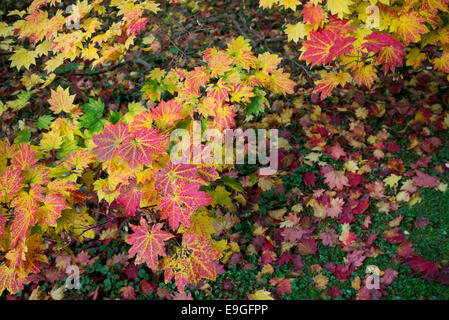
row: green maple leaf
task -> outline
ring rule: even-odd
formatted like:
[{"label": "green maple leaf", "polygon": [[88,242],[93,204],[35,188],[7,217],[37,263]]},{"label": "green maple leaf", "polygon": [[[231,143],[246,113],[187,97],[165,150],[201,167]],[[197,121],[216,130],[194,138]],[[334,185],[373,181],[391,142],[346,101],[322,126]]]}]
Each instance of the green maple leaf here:
[{"label": "green maple leaf", "polygon": [[103,103],[100,99],[96,100],[89,98],[89,102],[82,106],[82,110],[85,114],[81,116],[80,126],[88,129],[92,133],[101,131],[103,128],[105,120],[101,119],[105,107]]},{"label": "green maple leaf", "polygon": [[253,97],[250,102],[247,106],[247,114],[248,116],[253,114],[253,115],[257,116],[263,109],[262,105],[263,99],[261,96],[257,95]]},{"label": "green maple leaf", "polygon": [[38,129],[43,130],[41,129],[45,129],[47,130],[54,119],[54,117],[50,115],[44,115],[40,117],[39,117],[36,125]]}]

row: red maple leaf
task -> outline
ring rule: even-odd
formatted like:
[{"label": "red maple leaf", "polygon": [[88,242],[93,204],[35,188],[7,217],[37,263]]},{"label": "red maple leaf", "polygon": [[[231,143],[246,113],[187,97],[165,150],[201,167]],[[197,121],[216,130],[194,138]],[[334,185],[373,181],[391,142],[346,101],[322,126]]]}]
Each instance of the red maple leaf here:
[{"label": "red maple leaf", "polygon": [[92,149],[92,153],[97,156],[97,160],[102,162],[108,160],[112,160],[116,154],[120,152],[122,144],[130,138],[129,130],[127,125],[123,124],[121,120],[116,123],[117,124],[107,123],[105,126],[103,132],[99,134],[95,134],[93,137],[93,141],[96,145],[96,147]]},{"label": "red maple leaf", "polygon": [[171,239],[173,235],[161,229],[164,224],[160,223],[154,225],[149,233],[149,227],[145,219],[141,218],[140,222],[140,226],[130,225],[130,226],[134,233],[128,236],[126,240],[127,243],[132,245],[129,251],[129,258],[136,256],[135,260],[135,264],[146,263],[152,270],[157,270],[158,266],[158,256],[165,256],[165,248],[164,241]]},{"label": "red maple leaf", "polygon": [[192,183],[205,184],[204,180],[197,175],[199,171],[198,167],[196,165],[186,164],[175,164],[171,161],[166,167],[166,169],[161,169],[155,174],[156,182],[155,184],[156,188],[162,192],[162,194],[166,194],[172,192],[173,186],[181,180]]},{"label": "red maple leaf", "polygon": [[124,187],[122,188],[117,200],[121,205],[125,207],[127,217],[128,216],[133,216],[135,215],[136,209],[140,207],[140,201],[143,195],[142,191],[136,188],[136,186],[135,182],[128,185],[130,186]]},{"label": "red maple leaf", "polygon": [[132,132],[129,138],[123,141],[123,142],[119,148],[118,153],[121,158],[128,161],[131,168],[141,164],[150,165],[152,160],[151,156],[165,153],[168,145],[168,141],[166,137],[160,134],[158,130],[152,129],[143,129]]},{"label": "red maple leaf", "polygon": [[438,177],[434,177],[427,174],[419,170],[415,170],[416,176],[417,177],[413,177],[413,181],[416,186],[433,188],[438,186],[440,184],[440,180]]},{"label": "red maple leaf", "polygon": [[187,228],[190,228],[191,217],[201,205],[202,206],[208,205],[212,200],[210,196],[204,192],[199,190],[200,185],[196,183],[190,183],[180,180],[178,184],[173,185],[172,191],[164,196],[158,206],[161,211],[161,219],[165,219],[168,218],[169,225],[173,230],[177,230],[180,224]]},{"label": "red maple leaf", "polygon": [[306,61],[312,62],[312,66],[320,64],[328,64],[335,58],[349,51],[354,47],[350,44],[356,40],[356,38],[350,37],[342,38],[344,37],[337,37],[336,33],[329,30],[326,30],[319,32],[314,31],[310,33],[310,39],[303,42],[303,47],[305,50],[299,58]]}]

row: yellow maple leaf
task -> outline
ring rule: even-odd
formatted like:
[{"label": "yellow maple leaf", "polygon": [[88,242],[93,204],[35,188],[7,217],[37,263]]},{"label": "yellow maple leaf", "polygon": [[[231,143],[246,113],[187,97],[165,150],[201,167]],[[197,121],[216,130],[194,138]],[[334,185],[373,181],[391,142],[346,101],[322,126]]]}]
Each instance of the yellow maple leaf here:
[{"label": "yellow maple leaf", "polygon": [[64,141],[57,131],[50,131],[46,133],[43,133],[43,136],[40,142],[40,149],[43,151],[49,151],[53,149],[59,149]]},{"label": "yellow maple leaf", "polygon": [[283,6],[287,9],[293,9],[291,10],[296,11],[296,6],[300,4],[300,1],[298,0],[279,0],[279,4]]},{"label": "yellow maple leaf", "polygon": [[69,113],[77,106],[73,104],[73,103],[75,96],[75,95],[70,96],[69,89],[69,88],[64,89],[60,86],[55,90],[51,90],[51,97],[48,101],[50,105],[50,110],[51,110],[56,113],[66,112]]},{"label": "yellow maple leaf", "polygon": [[207,210],[203,209],[196,212],[192,217],[190,228],[186,229],[182,224],[177,232],[181,233],[190,232],[196,232],[199,236],[207,239],[211,239],[211,234],[215,234],[215,230],[212,223],[215,219],[207,215]]},{"label": "yellow maple leaf", "polygon": [[306,35],[305,24],[300,22],[296,23],[298,24],[287,24],[285,30],[286,35],[287,33],[288,41],[292,41],[296,43],[298,42],[300,38],[303,39]]},{"label": "yellow maple leaf", "polygon": [[270,8],[279,1],[277,0],[260,0],[259,3],[259,5],[263,8]]},{"label": "yellow maple leaf", "polygon": [[393,188],[396,188],[398,184],[402,177],[394,174],[392,174],[383,180],[385,184]]},{"label": "yellow maple leaf", "polygon": [[28,70],[30,66],[31,65],[35,65],[36,61],[35,62],[36,53],[35,51],[31,51],[27,50],[24,48],[20,48],[10,57],[11,63],[11,68],[16,67],[18,71],[19,70],[23,67]]},{"label": "yellow maple leaf", "polygon": [[330,10],[332,14],[337,14],[340,19],[342,19],[345,13],[346,14],[350,14],[351,12],[348,7],[354,3],[350,0],[327,0],[327,6],[328,10]]},{"label": "yellow maple leaf", "polygon": [[421,52],[419,49],[420,48],[414,48],[410,50],[406,57],[406,65],[409,66],[413,66],[414,68],[418,68],[426,58],[426,54]]},{"label": "yellow maple leaf", "polygon": [[249,296],[249,300],[274,300],[274,299],[271,295],[271,293],[265,290],[257,290],[254,294],[250,294]]}]

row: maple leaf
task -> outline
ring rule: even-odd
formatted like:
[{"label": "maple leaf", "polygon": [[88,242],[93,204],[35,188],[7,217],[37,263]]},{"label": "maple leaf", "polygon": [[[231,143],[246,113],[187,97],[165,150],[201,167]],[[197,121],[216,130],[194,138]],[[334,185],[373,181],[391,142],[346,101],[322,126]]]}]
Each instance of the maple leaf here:
[{"label": "maple leaf", "polygon": [[29,227],[34,225],[36,220],[36,215],[38,211],[38,202],[44,202],[43,190],[40,185],[36,184],[30,187],[29,192],[22,191],[12,200],[11,205],[14,209],[15,213],[15,217],[12,223],[11,228],[11,243],[17,243],[21,239],[25,239],[27,232],[28,234]]},{"label": "maple leaf", "polygon": [[424,24],[424,19],[415,12],[412,11],[403,13],[397,18],[393,20],[391,24],[390,29],[397,34],[399,38],[403,41],[406,46],[413,42],[417,42],[421,39],[421,35],[422,35],[430,31],[428,29]]},{"label": "maple leaf", "polygon": [[335,189],[340,190],[345,186],[349,186],[349,181],[348,179],[343,172],[334,170],[331,170],[324,175],[325,179],[325,183],[332,189]]},{"label": "maple leaf", "polygon": [[96,147],[92,149],[92,153],[97,156],[97,160],[102,162],[107,160],[111,160],[120,152],[122,144],[130,139],[130,135],[129,130],[127,125],[123,124],[120,119],[115,125],[111,123],[107,123],[104,128],[103,132],[99,134],[95,134],[93,137],[93,142],[95,143]]},{"label": "maple leaf", "polygon": [[165,262],[165,273],[164,275],[166,283],[174,277],[179,292],[184,293],[184,288],[187,283],[192,282],[196,284],[199,280],[203,279],[215,280],[216,276],[216,265],[215,265],[221,253],[210,245],[209,241],[200,237],[195,233],[185,233],[183,236],[181,248],[177,248],[177,252]]},{"label": "maple leaf", "polygon": [[271,90],[276,94],[280,93],[284,95],[288,94],[292,94],[294,92],[294,88],[296,84],[293,80],[290,79],[290,74],[286,73],[279,69],[280,70],[275,70],[270,76],[270,81],[271,79],[270,86]]},{"label": "maple leaf", "polygon": [[419,170],[415,170],[416,176],[417,177],[413,177],[413,182],[416,186],[433,188],[437,187],[440,183],[440,179],[438,177],[434,177],[427,174]]},{"label": "maple leaf", "polygon": [[324,245],[329,246],[334,248],[337,243],[338,239],[338,235],[336,234],[334,229],[330,229],[326,232],[322,232],[318,234]]},{"label": "maple leaf", "polygon": [[315,285],[316,288],[320,290],[322,290],[326,289],[327,285],[329,281],[328,277],[322,274],[319,274],[313,277],[313,278]]},{"label": "maple leaf", "polygon": [[433,59],[432,62],[435,68],[436,69],[444,72],[449,73],[449,52],[443,52],[442,56],[438,58]]},{"label": "maple leaf", "polygon": [[20,169],[11,166],[6,168],[6,169],[0,176],[0,201],[4,201],[7,197],[11,197],[15,195],[15,193],[21,189],[21,183],[23,179]]},{"label": "maple leaf", "polygon": [[186,78],[186,82],[187,86],[195,90],[197,90],[201,87],[205,86],[208,81],[210,77],[209,73],[205,68],[201,67],[195,67],[193,71],[189,72],[189,73]]},{"label": "maple leaf", "polygon": [[193,215],[200,206],[208,205],[211,201],[211,197],[204,192],[199,190],[199,184],[195,183],[189,183],[181,179],[178,184],[173,185],[172,191],[164,196],[158,206],[161,211],[161,219],[165,219],[168,218],[169,225],[173,230],[177,230],[180,224],[187,228],[190,228],[191,215]]},{"label": "maple leaf", "polygon": [[211,77],[214,77],[223,75],[228,71],[231,69],[231,65],[233,61],[234,60],[230,57],[229,57],[227,53],[223,51],[219,51],[218,54],[211,56],[208,62],[208,68],[210,69],[211,73],[210,72]]},{"label": "maple leaf", "polygon": [[348,223],[344,223],[342,226],[342,232],[339,237],[339,239],[341,242],[343,247],[350,245],[353,242],[357,240],[357,235],[353,232],[350,231],[350,224]]},{"label": "maple leaf", "polygon": [[182,109],[182,105],[177,102],[173,99],[166,102],[161,100],[157,108],[152,109],[152,117],[158,127],[162,129],[171,126],[177,121],[183,118],[180,114]]},{"label": "maple leaf", "polygon": [[327,6],[328,10],[330,10],[332,14],[337,14],[340,19],[343,19],[344,14],[350,14],[351,12],[348,7],[354,3],[350,0],[327,0]]},{"label": "maple leaf", "polygon": [[317,4],[314,4],[313,1],[310,1],[305,4],[301,13],[303,16],[303,22],[306,23],[310,23],[312,26],[317,27],[321,25],[321,24],[324,20],[326,16],[326,14],[321,5]]},{"label": "maple leaf", "polygon": [[61,216],[61,211],[69,207],[63,199],[63,197],[59,194],[50,193],[45,196],[44,205],[45,214],[43,222],[49,226],[55,227],[57,224],[56,220]]},{"label": "maple leaf", "polygon": [[211,235],[215,233],[215,230],[213,224],[216,218],[209,217],[207,211],[208,210],[200,210],[192,216],[191,225],[189,229],[185,229],[181,224],[179,231],[181,233],[194,233],[198,234],[202,238],[207,239],[211,239]]},{"label": "maple leaf", "polygon": [[22,290],[23,290],[23,285],[29,282],[26,277],[18,272],[18,270],[9,267],[4,264],[0,266],[0,296],[6,288],[10,294],[14,294]]},{"label": "maple leaf", "polygon": [[377,79],[377,72],[374,66],[372,65],[365,65],[363,66],[358,68],[354,71],[353,76],[354,81],[360,86],[365,86],[369,89],[371,88],[374,83],[374,80]]},{"label": "maple leaf", "polygon": [[220,131],[233,128],[235,124],[235,120],[234,119],[236,115],[234,111],[233,110],[233,106],[228,104],[223,104],[219,106],[217,105],[214,111],[215,112],[215,116],[214,120],[215,124]]},{"label": "maple leaf", "polygon": [[385,47],[391,47],[401,49],[403,49],[404,46],[399,42],[393,38],[390,34],[380,34],[376,32],[372,32],[371,34],[363,38],[365,39],[364,43],[362,44],[362,48],[366,49],[370,52],[380,52]]},{"label": "maple leaf", "polygon": [[254,292],[256,293],[250,294],[248,295],[248,299],[251,300],[274,300],[274,299],[271,295],[271,293],[265,290],[258,290]]},{"label": "maple leaf", "polygon": [[169,162],[165,169],[160,169],[155,175],[156,181],[155,185],[157,189],[161,191],[163,195],[166,194],[171,193],[175,184],[182,180],[190,183],[205,184],[204,180],[197,175],[199,171],[198,167],[196,165],[186,164],[176,164],[172,162]]},{"label": "maple leaf", "polygon": [[230,88],[226,85],[223,79],[219,79],[216,84],[208,89],[207,96],[213,99],[217,105],[220,105],[229,99],[229,92]]},{"label": "maple leaf", "polygon": [[331,217],[332,218],[337,218],[342,211],[342,208],[344,204],[344,200],[340,198],[335,198],[330,201],[330,206],[327,210],[327,216]]},{"label": "maple leaf", "polygon": [[165,153],[168,146],[168,142],[166,137],[160,134],[158,130],[154,129],[142,129],[133,132],[119,147],[118,154],[121,158],[127,160],[131,168],[132,168],[139,164],[151,165],[152,156]]},{"label": "maple leaf", "polygon": [[432,13],[436,14],[438,10],[442,11],[447,12],[449,11],[448,4],[449,6],[449,1],[447,0],[422,0],[421,3],[421,7],[423,10],[427,10]]},{"label": "maple leaf", "polygon": [[29,143],[25,143],[27,144],[20,144],[19,150],[13,155],[11,162],[13,167],[21,170],[25,170],[33,166],[37,161],[35,157],[35,152],[31,150],[31,147]]},{"label": "maple leaf", "polygon": [[348,73],[344,72],[339,72],[336,76],[333,72],[329,72],[324,75],[322,79],[316,82],[316,86],[312,93],[321,94],[320,98],[323,100],[327,98],[331,93],[333,89],[339,85],[344,86],[350,81],[351,77]]},{"label": "maple leaf", "polygon": [[395,72],[396,65],[397,66],[402,66],[403,64],[403,57],[405,56],[405,52],[401,49],[390,47],[384,47],[377,58],[379,62],[383,63],[383,70],[385,75],[387,73],[389,69],[393,72]]},{"label": "maple leaf", "polygon": [[168,232],[161,230],[164,224],[160,223],[153,225],[150,233],[149,227],[145,219],[141,217],[140,226],[130,225],[130,226],[134,233],[128,236],[126,240],[127,243],[133,245],[129,251],[129,257],[131,258],[135,256],[135,264],[147,263],[148,267],[156,271],[158,268],[158,256],[165,256],[165,246],[164,242],[174,237]]},{"label": "maple leaf", "polygon": [[37,53],[33,51],[29,51],[22,47],[20,47],[20,48],[16,50],[14,54],[10,57],[11,63],[11,68],[16,67],[19,72],[22,67],[23,67],[27,70],[29,69],[30,65],[35,65],[36,63],[35,58]]},{"label": "maple leaf", "polygon": [[47,101],[50,105],[50,110],[51,110],[57,114],[63,112],[63,111],[69,113],[77,106],[73,104],[73,103],[75,96],[75,95],[70,96],[69,90],[68,86],[65,90],[60,86],[55,90],[51,90],[51,98]]},{"label": "maple leaf", "polygon": [[338,37],[335,32],[329,30],[325,30],[320,32],[312,31],[310,34],[310,39],[303,42],[302,52],[300,59],[313,63],[312,66],[320,64],[328,64],[335,58],[352,50],[354,46],[350,43],[355,42],[356,38],[350,37]]},{"label": "maple leaf", "polygon": [[286,25],[285,33],[286,33],[288,37],[288,41],[292,41],[296,43],[298,42],[300,38],[303,39],[306,35],[305,28],[305,24],[299,22],[293,25],[289,24]]},{"label": "maple leaf", "polygon": [[300,0],[279,0],[279,4],[285,7],[285,9],[293,9],[291,10],[296,11],[296,6],[300,4]]},{"label": "maple leaf", "polygon": [[278,2],[278,0],[259,0],[259,4],[262,8],[266,9],[264,8],[271,8],[274,4]]},{"label": "maple leaf", "polygon": [[118,202],[125,207],[127,217],[128,216],[134,216],[136,211],[136,209],[140,207],[140,200],[142,199],[143,195],[142,190],[137,189],[135,185],[135,183],[134,183],[130,185],[130,186],[122,188],[120,193],[117,199]]},{"label": "maple leaf", "polygon": [[233,58],[235,65],[240,66],[245,70],[249,70],[253,66],[254,66],[257,61],[256,57],[252,53],[250,43],[249,45],[250,40],[246,39],[242,36],[232,39],[230,43],[228,43],[227,47],[227,51]]},{"label": "maple leaf", "polygon": [[274,54],[267,52],[262,53],[264,54],[259,54],[257,58],[258,60],[258,66],[262,71],[266,73],[270,73],[274,71],[282,60],[282,58],[275,54]]}]

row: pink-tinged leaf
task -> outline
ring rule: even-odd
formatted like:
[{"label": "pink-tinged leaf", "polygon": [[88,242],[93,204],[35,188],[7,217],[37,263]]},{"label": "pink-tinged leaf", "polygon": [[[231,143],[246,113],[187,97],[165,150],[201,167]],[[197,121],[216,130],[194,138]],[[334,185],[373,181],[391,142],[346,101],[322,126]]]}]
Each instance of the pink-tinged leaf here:
[{"label": "pink-tinged leaf", "polygon": [[153,115],[152,111],[146,111],[140,113],[134,117],[134,120],[129,126],[130,131],[134,131],[146,129],[152,129]]},{"label": "pink-tinged leaf", "polygon": [[413,177],[413,181],[416,186],[423,187],[435,188],[436,186],[437,188],[440,183],[440,179],[438,177],[434,177],[427,174],[419,170],[415,170],[416,176],[417,177]]},{"label": "pink-tinged leaf", "polygon": [[325,183],[332,189],[340,190],[344,187],[349,185],[349,181],[348,179],[343,172],[334,170],[331,170],[324,175],[325,179]]},{"label": "pink-tinged leaf", "polygon": [[161,100],[159,104],[156,108],[152,109],[153,119],[159,128],[165,128],[169,126],[174,126],[175,122],[182,119],[181,113],[182,109],[182,105],[173,99],[166,102]]},{"label": "pink-tinged leaf", "polygon": [[190,280],[196,283],[198,281],[203,278],[211,280],[215,280],[216,276],[216,270],[214,262],[216,260],[218,260],[220,253],[210,245],[209,241],[205,239],[201,238],[195,233],[185,233],[183,236],[182,245],[190,255],[190,261],[193,274],[190,275]]},{"label": "pink-tinged leaf", "polygon": [[351,265],[355,267],[357,267],[361,266],[363,262],[366,258],[365,252],[362,250],[355,250],[352,252],[347,254],[346,259],[346,263],[347,265]]},{"label": "pink-tinged leaf", "polygon": [[235,123],[234,119],[236,115],[235,114],[231,105],[227,104],[222,104],[224,105],[217,106],[214,111],[216,115],[214,119],[215,120],[214,122],[217,127],[220,131],[222,131],[226,129],[230,129],[234,127]]},{"label": "pink-tinged leaf", "polygon": [[222,79],[219,79],[217,83],[207,91],[207,96],[211,98],[219,105],[220,105],[229,99],[229,92],[230,88],[226,85]]},{"label": "pink-tinged leaf", "polygon": [[120,291],[124,300],[136,300],[135,293],[135,291],[133,287],[131,286],[125,286],[120,289]]},{"label": "pink-tinged leaf", "polygon": [[140,18],[140,19],[132,21],[128,26],[128,30],[127,28],[128,34],[129,36],[133,36],[137,34],[140,34],[141,30],[145,27],[148,21],[148,18]]},{"label": "pink-tinged leaf", "polygon": [[403,49],[400,49],[392,47],[384,47],[380,53],[377,59],[379,62],[383,64],[383,68],[384,74],[388,73],[388,70],[391,70],[391,72],[395,72],[395,68],[398,66],[402,66],[404,61],[403,62],[403,57],[406,55]]},{"label": "pink-tinged leaf", "polygon": [[365,42],[362,44],[362,48],[366,49],[370,52],[380,52],[385,47],[391,47],[401,49],[403,49],[404,46],[399,42],[393,38],[390,34],[380,34],[376,32],[372,32],[372,33],[364,38]]},{"label": "pink-tinged leaf", "polygon": [[199,170],[196,165],[186,164],[175,164],[171,161],[166,167],[166,169],[162,169],[158,171],[155,175],[156,181],[155,185],[157,189],[161,191],[163,195],[172,192],[173,188],[173,185],[177,184],[181,180],[192,183],[203,184],[206,182],[197,175]]},{"label": "pink-tinged leaf", "polygon": [[158,206],[161,211],[161,219],[167,219],[172,230],[177,230],[180,224],[187,228],[190,228],[191,216],[197,211],[199,207],[207,205],[211,202],[212,198],[204,192],[199,190],[200,185],[196,183],[189,183],[181,179],[179,183],[173,186],[172,191],[164,196]]},{"label": "pink-tinged leaf", "polygon": [[205,86],[210,78],[210,74],[209,73],[205,68],[201,67],[195,67],[193,71],[189,72],[189,73],[186,78],[186,82],[187,86],[195,90],[197,90],[201,87]]},{"label": "pink-tinged leaf", "polygon": [[288,278],[290,279],[284,279],[279,282],[276,287],[276,292],[281,298],[283,295],[284,294],[291,294],[292,292],[292,288],[291,283],[294,279],[292,278]]},{"label": "pink-tinged leaf", "polygon": [[330,229],[326,232],[322,232],[318,234],[323,243],[323,245],[333,247],[335,247],[338,242],[338,235],[336,234],[334,229]]},{"label": "pink-tinged leaf", "polygon": [[18,274],[14,268],[10,268],[3,264],[0,267],[0,296],[6,288],[10,294],[15,294],[23,289],[23,285],[29,282],[26,278]]},{"label": "pink-tinged leaf", "polygon": [[331,200],[330,205],[327,209],[327,216],[331,217],[332,218],[338,218],[341,212],[342,212],[342,208],[344,204],[344,200],[340,198],[335,198]]},{"label": "pink-tinged leaf", "polygon": [[316,5],[311,2],[313,1],[309,1],[307,4],[305,4],[301,13],[303,16],[303,22],[305,23],[309,23],[313,26],[320,26],[322,21],[326,18],[326,14],[321,5]]},{"label": "pink-tinged leaf", "polygon": [[430,31],[429,30],[424,23],[424,18],[417,13],[418,12],[410,11],[402,14],[396,19],[393,22],[394,28],[397,35],[404,43],[407,47],[411,43],[415,43],[419,41],[422,35]]},{"label": "pink-tinged leaf", "polygon": [[30,188],[29,192],[21,191],[11,202],[11,206],[14,208],[15,216],[11,226],[11,243],[15,244],[24,239],[28,233],[29,227],[34,225],[36,220],[36,215],[39,209],[38,206],[38,202],[44,202],[43,189],[39,185],[35,184]]},{"label": "pink-tinged leaf", "polygon": [[175,292],[172,297],[172,300],[193,300],[193,298],[190,292],[187,294],[185,293]]},{"label": "pink-tinged leaf", "polygon": [[356,40],[356,38],[350,37],[346,38],[338,37],[336,33],[329,30],[325,30],[320,32],[316,32],[312,31],[310,34],[310,39],[303,42],[304,51],[299,59],[301,59],[312,63],[312,66],[322,64],[328,64],[335,58],[349,51],[354,47],[350,44]]},{"label": "pink-tinged leaf", "polygon": [[122,123],[121,119],[114,125],[110,123],[106,124],[102,133],[93,135],[93,141],[96,145],[96,147],[92,149],[92,153],[96,155],[98,161],[102,162],[108,160],[112,160],[116,154],[120,152],[122,145],[130,140],[130,135],[129,130],[127,125]]},{"label": "pink-tinged leaf", "polygon": [[34,165],[37,161],[35,157],[35,152],[31,150],[30,143],[25,143],[27,144],[21,144],[18,151],[15,153],[12,159],[12,166],[16,168],[21,170],[25,170],[29,168]]},{"label": "pink-tinged leaf", "polygon": [[346,153],[342,147],[341,148],[340,144],[337,143],[330,147],[331,157],[335,159],[336,160],[340,160],[338,159],[342,158],[346,157]]},{"label": "pink-tinged leaf", "polygon": [[12,197],[17,192],[21,189],[21,183],[24,177],[21,177],[21,173],[20,169],[12,167],[8,167],[0,176],[0,200],[4,199],[7,197]]},{"label": "pink-tinged leaf", "polygon": [[145,219],[141,218],[139,226],[129,225],[134,232],[134,233],[128,236],[126,240],[127,243],[133,245],[129,251],[129,258],[136,256],[135,260],[135,264],[146,263],[152,270],[157,270],[158,266],[158,256],[165,256],[165,246],[164,241],[171,239],[173,235],[160,229],[164,225],[161,223],[155,224],[149,233],[149,227]]},{"label": "pink-tinged leaf", "polygon": [[44,223],[45,223],[49,226],[51,226],[56,227],[57,223],[56,221],[61,215],[62,210],[66,209],[68,207],[67,203],[63,200],[63,198],[60,194],[56,194],[50,193],[51,194],[47,194],[44,201],[44,205],[47,211],[44,219]]},{"label": "pink-tinged leaf", "polygon": [[150,165],[152,160],[151,156],[162,154],[166,152],[168,145],[168,141],[166,137],[160,134],[158,130],[152,129],[144,129],[133,132],[131,136],[122,143],[118,151],[119,156],[123,159],[129,162],[130,167],[134,167],[140,164]]},{"label": "pink-tinged leaf", "polygon": [[445,12],[449,12],[449,0],[422,0],[421,3],[421,8],[422,10],[426,10],[434,14],[437,14],[438,10]]},{"label": "pink-tinged leaf", "polygon": [[138,208],[140,208],[140,200],[142,199],[143,195],[142,191],[136,188],[135,184],[130,186],[121,188],[121,192],[117,198],[117,201],[125,208],[127,217],[128,216],[134,216],[137,209]]}]

